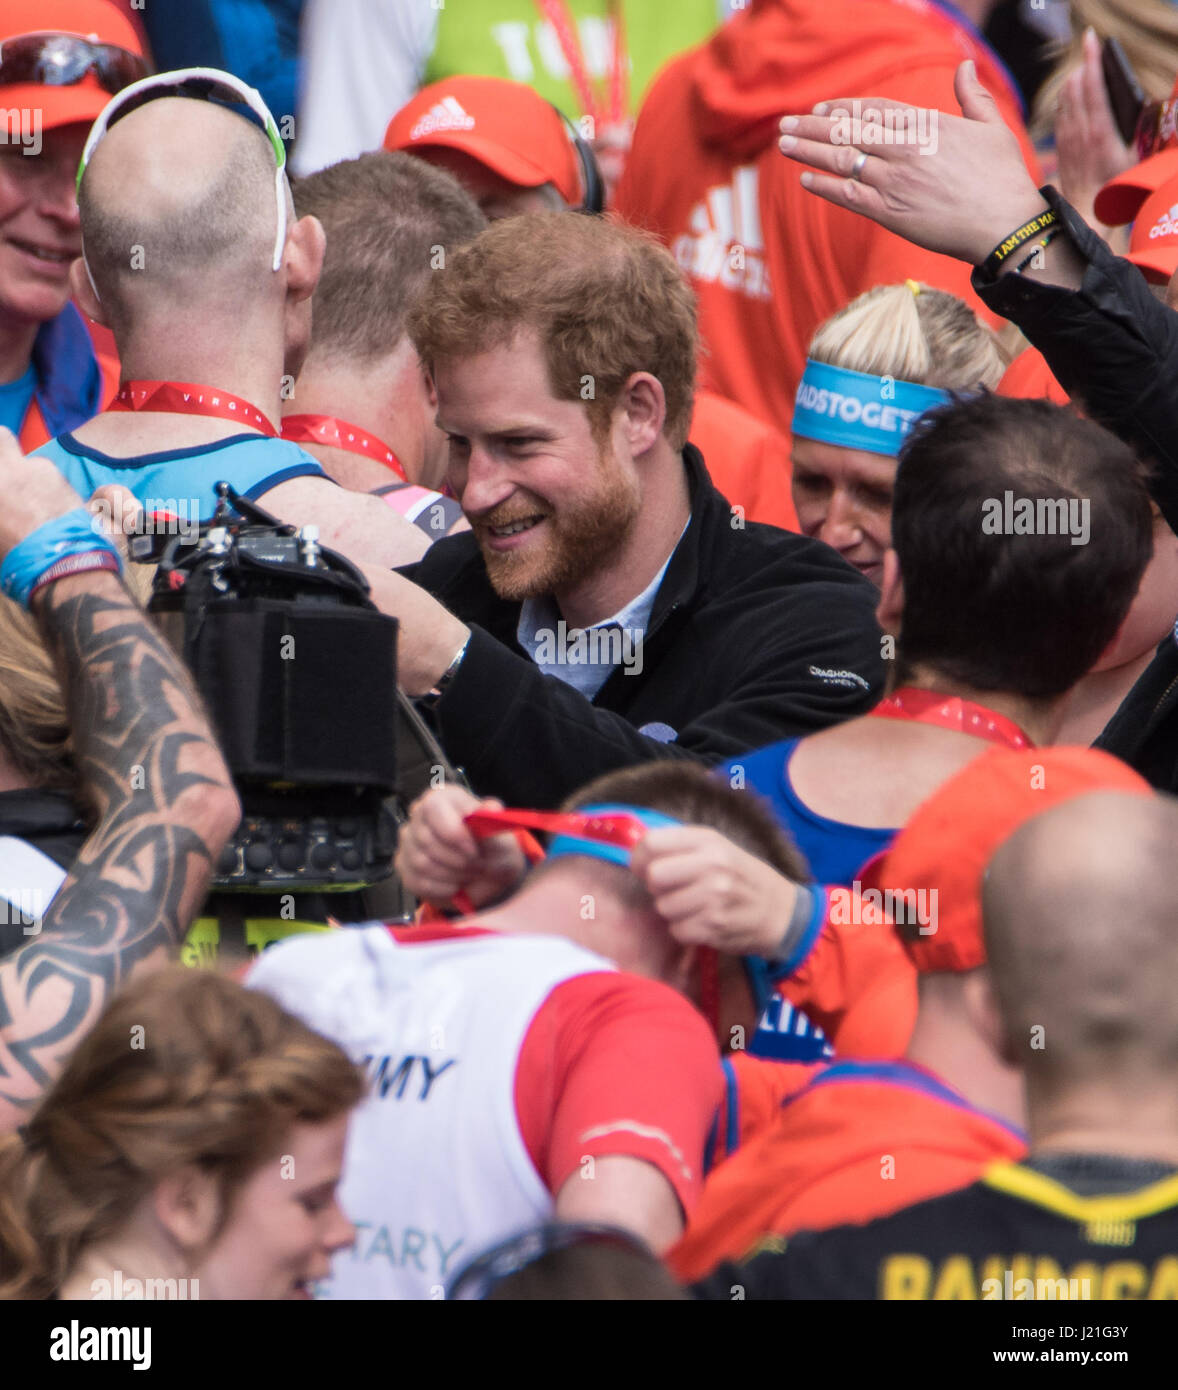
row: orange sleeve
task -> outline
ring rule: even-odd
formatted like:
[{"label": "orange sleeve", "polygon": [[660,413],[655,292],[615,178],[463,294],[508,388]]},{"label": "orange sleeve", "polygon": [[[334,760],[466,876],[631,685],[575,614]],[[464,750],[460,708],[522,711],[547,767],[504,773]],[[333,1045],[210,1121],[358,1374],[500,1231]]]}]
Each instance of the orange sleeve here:
[{"label": "orange sleeve", "polygon": [[1069,405],[1070,398],[1051,371],[1041,352],[1032,347],[1027,347],[1014,358],[997,387],[997,394],[1010,397],[1031,399],[1044,398],[1061,405]]},{"label": "orange sleeve", "polygon": [[916,972],[885,912],[863,901],[854,889],[832,888],[827,890],[827,916],[810,952],[798,968],[778,986],[780,993],[821,1027],[840,1054],[860,1058],[894,1058],[904,1054],[916,1017]]},{"label": "orange sleeve", "polygon": [[702,1185],[704,1149],[723,1088],[716,1042],[701,1015],[680,994],[660,983],[619,972],[602,972],[579,976],[556,987],[535,1016],[522,1045],[515,1080],[515,1103],[520,1131],[537,1171],[553,1196],[586,1158],[625,1155],[651,1162],[671,1183],[686,1213],[694,1207]]},{"label": "orange sleeve", "polygon": [[827,1063],[823,1062],[798,1063],[757,1057],[744,1052],[734,1052],[725,1059],[724,1067],[728,1084],[728,1094],[718,1119],[718,1132],[713,1161],[719,1162],[760,1133],[776,1118],[784,1101],[805,1087]]},{"label": "orange sleeve", "polygon": [[689,440],[700,449],[715,487],[732,503],[742,507],[746,520],[774,525],[797,533],[799,525],[791,494],[792,461],[790,440],[777,429],[734,402],[705,388],[697,391]]}]

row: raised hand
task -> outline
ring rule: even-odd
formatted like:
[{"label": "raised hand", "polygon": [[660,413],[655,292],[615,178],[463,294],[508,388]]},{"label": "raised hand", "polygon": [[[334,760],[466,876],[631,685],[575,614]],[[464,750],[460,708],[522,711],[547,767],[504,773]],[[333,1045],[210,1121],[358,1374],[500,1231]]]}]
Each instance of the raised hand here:
[{"label": "raised hand", "polygon": [[966,61],[956,70],[955,91],[963,116],[956,117],[881,98],[842,98],[818,104],[813,115],[784,117],[779,147],[787,157],[821,171],[802,173],[802,185],[825,200],[863,215],[920,246],[976,265],[982,262],[1004,237],[1048,207],[1027,171],[1016,138],[1004,122],[992,97],[977,79],[973,61]]}]

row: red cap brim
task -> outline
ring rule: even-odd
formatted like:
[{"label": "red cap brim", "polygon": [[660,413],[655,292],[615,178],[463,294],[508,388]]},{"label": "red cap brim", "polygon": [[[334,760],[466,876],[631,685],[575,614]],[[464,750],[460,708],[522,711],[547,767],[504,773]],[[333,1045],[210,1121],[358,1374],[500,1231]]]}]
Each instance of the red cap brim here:
[{"label": "red cap brim", "polygon": [[91,77],[82,82],[67,86],[54,87],[37,84],[17,84],[0,87],[0,107],[31,112],[32,128],[46,130],[77,123],[92,124],[112,98],[112,94],[108,92]]},{"label": "red cap brim", "polygon": [[1150,157],[1108,182],[1096,196],[1094,207],[1096,217],[1106,226],[1119,226],[1132,222],[1146,199],[1164,183],[1178,176],[1178,149],[1167,149]]}]

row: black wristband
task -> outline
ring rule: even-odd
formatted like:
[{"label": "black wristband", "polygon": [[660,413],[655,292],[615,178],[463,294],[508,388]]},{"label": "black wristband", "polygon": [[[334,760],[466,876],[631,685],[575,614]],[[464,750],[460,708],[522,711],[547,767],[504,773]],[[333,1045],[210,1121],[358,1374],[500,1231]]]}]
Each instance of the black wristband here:
[{"label": "black wristband", "polygon": [[981,271],[990,278],[995,278],[1000,272],[1004,264],[1011,255],[1040,233],[1060,223],[1056,210],[1049,208],[1017,229],[999,243],[980,265]]},{"label": "black wristband", "polygon": [[1028,255],[1016,265],[1013,274],[1022,274],[1031,264],[1040,252],[1046,249],[1055,238],[1062,234],[1063,229],[1060,225],[1049,228],[1044,236],[1037,241]]}]

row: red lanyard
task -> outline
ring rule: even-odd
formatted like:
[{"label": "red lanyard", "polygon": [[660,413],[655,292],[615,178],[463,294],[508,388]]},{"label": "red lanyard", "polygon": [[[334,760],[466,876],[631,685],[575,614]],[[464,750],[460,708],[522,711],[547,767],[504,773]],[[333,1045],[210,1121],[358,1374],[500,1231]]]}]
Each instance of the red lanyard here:
[{"label": "red lanyard", "polygon": [[1033,747],[1033,742],[1012,720],[980,704],[937,692],[911,687],[902,687],[869,712],[872,717],[895,719],[933,725],[958,731],[1014,749]]},{"label": "red lanyard", "polygon": [[281,438],[293,442],[315,444],[332,447],[368,457],[385,465],[403,481],[407,481],[407,475],[394,451],[377,437],[350,423],[332,416],[311,414],[286,415],[282,422]]},{"label": "red lanyard", "polygon": [[580,38],[567,0],[535,0],[537,8],[552,25],[569,69],[569,80],[576,92],[584,113],[592,117],[596,125],[617,125],[627,120],[629,103],[628,80],[628,60],[623,25],[621,0],[608,0],[607,8],[613,31],[613,50],[607,85],[609,105],[604,109],[589,77]]},{"label": "red lanyard", "polygon": [[252,404],[241,397],[219,389],[197,384],[169,381],[144,381],[123,382],[115,399],[107,409],[111,411],[150,411],[208,416],[233,420],[254,428],[271,437],[278,437],[278,432],[269,419]]}]

